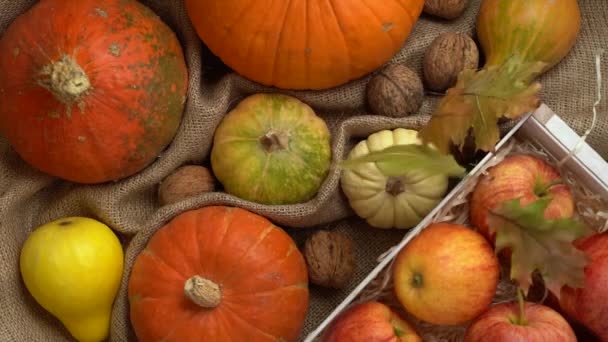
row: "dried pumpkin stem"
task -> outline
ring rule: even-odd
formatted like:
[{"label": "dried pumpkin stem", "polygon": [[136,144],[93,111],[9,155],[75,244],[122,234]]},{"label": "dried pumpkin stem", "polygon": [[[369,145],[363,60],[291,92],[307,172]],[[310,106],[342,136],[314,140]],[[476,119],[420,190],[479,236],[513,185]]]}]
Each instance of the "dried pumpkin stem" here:
[{"label": "dried pumpkin stem", "polygon": [[259,138],[259,140],[266,152],[274,152],[274,151],[287,149],[289,144],[289,137],[286,133],[278,131],[270,131],[264,135]]},{"label": "dried pumpkin stem", "polygon": [[385,191],[390,194],[394,196],[396,196],[405,191],[405,186],[402,179],[399,177],[389,177],[387,180],[385,187]]},{"label": "dried pumpkin stem", "polygon": [[87,91],[91,88],[90,80],[84,71],[72,57],[65,55],[57,61],[52,62],[44,67],[40,72],[39,84],[50,91],[61,102],[67,104],[71,104],[76,101]]},{"label": "dried pumpkin stem", "polygon": [[204,308],[215,308],[220,304],[222,297],[222,293],[219,285],[214,282],[197,275],[195,275],[187,280],[184,287],[184,293],[188,298],[198,305]]}]

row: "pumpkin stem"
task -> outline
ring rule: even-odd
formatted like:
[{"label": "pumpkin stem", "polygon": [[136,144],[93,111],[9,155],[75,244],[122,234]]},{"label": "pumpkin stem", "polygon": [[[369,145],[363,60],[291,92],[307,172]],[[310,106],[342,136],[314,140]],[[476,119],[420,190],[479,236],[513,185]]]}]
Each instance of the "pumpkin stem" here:
[{"label": "pumpkin stem", "polygon": [[390,194],[394,196],[395,196],[405,191],[405,186],[401,178],[397,177],[389,177],[387,180],[385,187],[385,191]]},{"label": "pumpkin stem", "polygon": [[41,69],[39,82],[38,83],[52,93],[60,101],[66,104],[70,104],[74,102],[84,93],[91,88],[91,85],[88,76],[72,57],[65,55],[55,62],[52,62]]},{"label": "pumpkin stem", "polygon": [[258,139],[266,151],[267,152],[273,152],[277,150],[283,150],[288,148],[289,137],[287,133],[282,132],[270,131]]},{"label": "pumpkin stem", "polygon": [[219,285],[214,282],[196,275],[187,280],[184,287],[184,293],[188,298],[198,305],[204,308],[215,308],[221,303],[222,293]]}]

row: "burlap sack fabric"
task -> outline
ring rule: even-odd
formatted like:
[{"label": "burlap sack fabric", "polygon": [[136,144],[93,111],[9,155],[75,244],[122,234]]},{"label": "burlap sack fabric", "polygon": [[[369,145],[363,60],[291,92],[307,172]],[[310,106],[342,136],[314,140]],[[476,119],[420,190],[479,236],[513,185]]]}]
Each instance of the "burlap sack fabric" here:
[{"label": "burlap sack fabric", "polygon": [[[0,137],[0,312],[0,341],[69,341],[70,337],[56,319],[48,314],[30,297],[20,278],[18,263],[21,246],[31,231],[39,225],[60,217],[79,215],[99,219],[114,228],[124,243],[126,262],[122,286],[114,306],[111,341],[136,341],[130,325],[126,288],[131,265],[153,232],[174,216],[186,210],[214,204],[234,205],[245,208],[265,216],[284,228],[300,243],[312,230],[304,227],[322,227],[344,231],[355,239],[358,250],[357,273],[350,287],[339,291],[311,287],[311,304],[302,338],[319,323],[370,270],[381,253],[398,242],[404,231],[381,231],[370,228],[352,214],[339,187],[339,169],[333,168],[316,198],[307,203],[285,206],[264,206],[246,202],[223,193],[210,193],[170,206],[160,208],[156,200],[157,184],[179,165],[191,163],[207,163],[214,130],[226,112],[243,97],[251,93],[279,91],[250,82],[232,73],[207,51],[193,31],[181,0],[141,0],[174,29],[182,43],[189,68],[189,97],[182,125],[172,144],[153,164],[137,175],[116,183],[91,186],[82,186],[58,180],[33,170],[18,157],[7,142]],[[583,16],[582,29],[575,48],[565,60],[542,77],[544,101],[580,133],[589,127],[591,120],[591,107],[595,99],[595,81],[593,54],[600,48],[608,48],[608,4],[603,0],[579,0]],[[366,114],[364,91],[367,77],[337,88],[324,91],[288,92],[309,104],[326,120],[333,134],[332,141],[334,161],[342,159],[354,142],[380,129],[403,127],[419,128],[426,120],[437,99],[427,97],[419,115],[402,119],[392,119]],[[441,31],[459,31],[474,35],[474,27],[479,1],[471,1],[465,14],[459,19],[449,22],[422,16],[401,52],[396,55],[393,62],[402,62],[419,71],[425,49]],[[588,142],[604,157],[608,157],[608,120],[605,102],[599,107],[600,121]],[[0,0],[0,32],[4,31],[16,16],[29,8],[35,0]],[[608,62],[603,62],[603,74],[608,75]],[[608,99],[607,86],[602,94]]]}]

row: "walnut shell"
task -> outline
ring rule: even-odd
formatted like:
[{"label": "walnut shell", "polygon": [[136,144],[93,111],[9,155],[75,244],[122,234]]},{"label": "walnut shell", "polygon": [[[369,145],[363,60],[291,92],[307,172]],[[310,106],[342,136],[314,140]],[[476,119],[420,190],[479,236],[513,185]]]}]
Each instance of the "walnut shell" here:
[{"label": "walnut shell", "polygon": [[423,9],[425,13],[445,19],[454,19],[458,17],[463,13],[465,9],[467,4],[467,0],[425,0],[425,3]]},{"label": "walnut shell", "polygon": [[446,32],[436,37],[427,50],[424,57],[423,68],[424,81],[427,88],[435,91],[442,92],[456,84],[459,73],[465,69],[477,69],[479,61],[479,51],[473,39],[466,34],[462,33]]},{"label": "walnut shell", "polygon": [[355,248],[352,240],[347,236],[341,233],[321,230],[316,232],[306,240],[303,253],[307,264],[310,282],[317,285],[330,288],[341,288],[347,285],[353,276],[356,266]]},{"label": "walnut shell", "polygon": [[372,112],[379,115],[394,117],[401,117],[413,114],[417,112],[422,104],[424,93],[424,88],[421,80],[417,73],[402,64],[390,64],[381,69],[369,82],[366,90],[368,103]]},{"label": "walnut shell", "polygon": [[168,205],[202,193],[214,191],[215,187],[215,181],[212,174],[206,167],[195,165],[186,165],[177,169],[163,180],[159,187],[159,201],[161,205]]}]

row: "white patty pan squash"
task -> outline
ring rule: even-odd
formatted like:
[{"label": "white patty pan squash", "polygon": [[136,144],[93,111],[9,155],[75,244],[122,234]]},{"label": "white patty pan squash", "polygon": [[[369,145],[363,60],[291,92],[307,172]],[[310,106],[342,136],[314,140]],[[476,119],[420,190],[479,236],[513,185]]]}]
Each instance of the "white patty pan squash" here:
[{"label": "white patty pan squash", "polygon": [[[348,199],[350,205],[356,214],[367,221],[373,227],[386,229],[391,228],[405,229],[414,227],[434,208],[446,193],[448,186],[448,176],[419,170],[405,172],[401,177],[386,176],[374,162],[360,164],[354,168],[343,170],[341,177],[341,187]],[[399,128],[392,130],[382,130],[368,136],[366,140],[359,142],[350,152],[347,159],[359,158],[375,151],[379,151],[391,146],[398,145],[421,144],[417,136],[417,131],[409,129]]]}]

